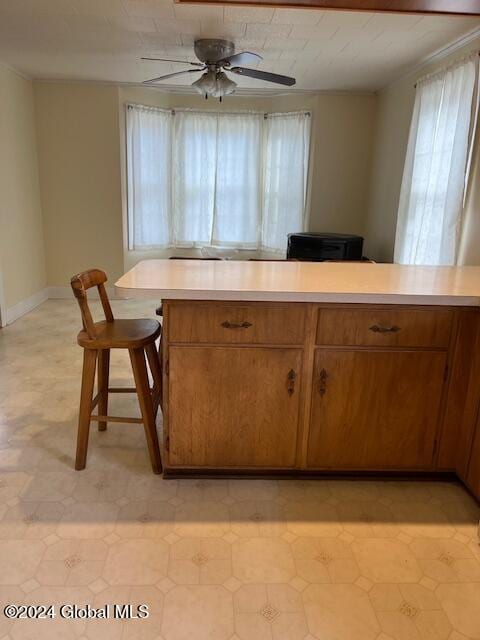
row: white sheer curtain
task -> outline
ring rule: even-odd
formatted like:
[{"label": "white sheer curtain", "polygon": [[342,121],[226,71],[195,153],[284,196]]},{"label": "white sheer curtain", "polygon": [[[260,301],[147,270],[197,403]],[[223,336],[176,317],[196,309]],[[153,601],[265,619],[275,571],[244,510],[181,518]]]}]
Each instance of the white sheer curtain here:
[{"label": "white sheer curtain", "polygon": [[177,112],[174,118],[173,177],[173,207],[174,231],[169,241],[169,246],[188,247],[209,245],[211,240],[213,211],[215,203],[215,177],[217,158],[217,119],[215,114],[196,113],[194,117],[189,113]]},{"label": "white sheer curtain", "polygon": [[307,113],[265,115],[254,112],[225,113],[186,111],[170,112],[130,104],[127,113],[127,160],[128,180],[129,248],[134,249],[177,247],[228,247],[285,251],[288,232],[304,230],[310,131],[310,119]]},{"label": "white sheer curtain", "polygon": [[218,139],[216,185],[216,196],[212,240],[212,244],[218,246],[233,246],[243,248],[255,248],[259,246],[261,221],[262,157],[262,130],[264,119],[263,114],[224,114],[218,120]]},{"label": "white sheer curtain", "polygon": [[418,82],[406,157],[398,213],[394,261],[403,264],[438,265],[452,265],[456,263],[462,223],[463,199],[474,110],[474,94],[476,89],[478,72],[478,54]]},{"label": "white sheer curtain", "polygon": [[263,203],[264,212],[262,234],[262,247],[274,250],[284,247],[288,233],[304,230],[305,221],[305,204],[308,172],[310,129],[310,119],[303,114],[294,113],[290,114],[270,114],[266,121],[265,167]]},{"label": "white sheer curtain", "polygon": [[171,165],[171,151],[172,125],[171,112],[136,105],[135,109],[128,108],[127,127],[127,180],[129,223],[129,249],[140,247],[145,249],[168,245],[172,236]]}]

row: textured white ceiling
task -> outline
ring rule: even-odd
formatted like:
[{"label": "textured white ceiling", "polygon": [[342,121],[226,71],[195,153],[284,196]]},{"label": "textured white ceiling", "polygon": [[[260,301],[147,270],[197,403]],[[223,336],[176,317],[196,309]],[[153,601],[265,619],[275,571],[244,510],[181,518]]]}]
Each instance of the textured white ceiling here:
[{"label": "textured white ceiling", "polygon": [[[480,18],[467,17],[403,15],[376,13],[177,4],[170,0],[0,0],[0,60],[34,78],[136,82],[185,68],[179,64],[140,62],[142,55],[194,60],[192,45],[197,37],[222,37],[234,40],[237,51],[250,50],[264,56],[259,68],[296,77],[298,90],[376,90],[426,56],[480,27]],[[253,89],[272,88],[276,86],[251,79],[234,77],[240,86]],[[193,74],[167,81],[169,85],[186,86],[194,80]]]}]

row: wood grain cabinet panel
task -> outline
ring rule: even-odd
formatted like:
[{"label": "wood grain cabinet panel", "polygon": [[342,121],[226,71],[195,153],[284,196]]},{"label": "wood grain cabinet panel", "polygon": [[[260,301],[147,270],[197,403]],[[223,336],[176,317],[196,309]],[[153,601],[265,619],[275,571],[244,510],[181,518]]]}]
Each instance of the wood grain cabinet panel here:
[{"label": "wood grain cabinet panel", "polygon": [[305,330],[305,305],[301,304],[278,305],[236,304],[214,304],[190,303],[188,304],[170,304],[169,309],[170,342],[175,343],[248,344],[281,344],[295,345],[303,343]]},{"label": "wood grain cabinet panel", "polygon": [[454,313],[450,310],[408,309],[389,309],[372,307],[363,309],[339,308],[323,308],[319,310],[316,340],[317,344],[328,345],[406,347],[424,347],[447,348],[449,344]]},{"label": "wood grain cabinet panel", "polygon": [[311,419],[307,459],[309,468],[374,470],[379,469],[428,469],[432,467],[436,435],[438,426],[447,354],[437,351],[351,350],[317,349],[315,356]]},{"label": "wood grain cabinet panel", "polygon": [[302,351],[298,349],[271,348],[171,346],[169,353],[169,404],[175,409],[170,412],[169,427],[169,464],[178,466],[226,468],[231,467],[253,467],[286,468],[295,466],[301,375]]}]

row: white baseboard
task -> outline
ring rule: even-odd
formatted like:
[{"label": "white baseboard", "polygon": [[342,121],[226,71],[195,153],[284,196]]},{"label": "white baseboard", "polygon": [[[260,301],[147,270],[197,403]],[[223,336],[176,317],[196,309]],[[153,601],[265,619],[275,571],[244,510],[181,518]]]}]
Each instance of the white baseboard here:
[{"label": "white baseboard", "polygon": [[[57,287],[47,287],[7,309],[1,319],[4,326],[11,324],[24,315],[37,307],[48,299],[69,299],[74,300],[73,292],[70,286],[59,286]],[[114,287],[106,287],[107,293],[110,299],[115,300],[125,299],[118,295]],[[99,299],[98,290],[96,287],[89,290],[89,296],[93,299]]]},{"label": "white baseboard", "polygon": [[37,307],[48,299],[49,295],[48,288],[45,288],[32,295],[11,307],[6,309],[5,318],[5,322],[7,325],[12,323],[19,318]]},{"label": "white baseboard", "polygon": [[[48,299],[74,299],[74,295],[70,286],[55,286],[53,287],[48,287]],[[107,294],[111,300],[121,299],[116,292],[115,287],[106,287]],[[89,298],[95,299],[99,299],[98,289],[95,287],[88,291]]]}]

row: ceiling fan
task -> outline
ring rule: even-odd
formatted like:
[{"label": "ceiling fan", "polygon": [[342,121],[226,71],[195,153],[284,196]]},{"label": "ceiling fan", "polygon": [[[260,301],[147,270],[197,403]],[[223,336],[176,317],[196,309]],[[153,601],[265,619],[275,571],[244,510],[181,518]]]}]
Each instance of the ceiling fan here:
[{"label": "ceiling fan", "polygon": [[157,77],[144,81],[144,84],[153,84],[159,81],[190,73],[204,72],[201,77],[191,85],[206,98],[209,96],[221,98],[234,92],[237,84],[226,75],[224,71],[286,86],[291,86],[295,84],[295,78],[236,65],[251,64],[263,59],[260,55],[250,52],[243,52],[235,53],[234,43],[221,39],[199,39],[194,42],[194,52],[200,62],[189,62],[159,58],[142,57],[141,60],[149,60],[187,64],[197,67]]}]

